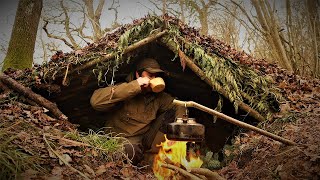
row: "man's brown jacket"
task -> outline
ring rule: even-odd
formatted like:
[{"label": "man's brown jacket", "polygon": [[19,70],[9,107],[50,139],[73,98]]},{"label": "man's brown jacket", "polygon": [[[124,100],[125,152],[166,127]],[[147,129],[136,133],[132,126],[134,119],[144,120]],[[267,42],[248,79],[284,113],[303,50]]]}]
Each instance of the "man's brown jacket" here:
[{"label": "man's brown jacket", "polygon": [[164,92],[156,93],[147,93],[143,94],[137,80],[133,80],[133,81],[109,87],[97,89],[93,94],[90,101],[92,106],[95,110],[102,111],[107,111],[109,112],[106,118],[106,127],[112,127],[112,130],[118,133],[125,133],[124,136],[129,137],[143,134],[148,131],[153,120],[155,120],[158,115],[167,110],[172,108],[176,110],[176,116],[181,118],[185,110],[184,107],[177,107],[172,104],[174,98],[168,94]]}]

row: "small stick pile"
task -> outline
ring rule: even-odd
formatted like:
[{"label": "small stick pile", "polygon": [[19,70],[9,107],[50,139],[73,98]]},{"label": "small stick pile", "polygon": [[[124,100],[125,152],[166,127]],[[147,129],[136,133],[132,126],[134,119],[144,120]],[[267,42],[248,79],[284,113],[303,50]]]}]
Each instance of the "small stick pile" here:
[{"label": "small stick pile", "polygon": [[169,163],[167,164],[162,164],[161,167],[167,168],[175,171],[179,173],[183,176],[188,179],[197,180],[226,180],[217,173],[205,168],[191,168],[188,170],[182,166],[183,167],[179,167]]}]

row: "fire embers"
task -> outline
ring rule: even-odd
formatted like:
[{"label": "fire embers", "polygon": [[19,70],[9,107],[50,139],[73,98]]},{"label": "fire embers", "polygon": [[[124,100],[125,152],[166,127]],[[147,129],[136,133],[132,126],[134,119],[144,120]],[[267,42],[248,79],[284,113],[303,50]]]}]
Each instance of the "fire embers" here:
[{"label": "fire embers", "polygon": [[187,143],[189,142],[183,141],[172,141],[167,139],[166,134],[165,136],[165,142],[163,142],[159,145],[156,146],[160,147],[160,149],[158,154],[155,157],[153,165],[153,170],[155,175],[159,180],[166,179],[180,179],[180,178],[176,173],[175,171],[174,171],[161,166],[164,164],[170,164],[174,165],[178,167],[183,167],[188,170],[188,169],[193,168],[199,168],[202,164],[203,162],[199,157],[200,154],[199,151],[195,152],[189,151],[187,153]]}]

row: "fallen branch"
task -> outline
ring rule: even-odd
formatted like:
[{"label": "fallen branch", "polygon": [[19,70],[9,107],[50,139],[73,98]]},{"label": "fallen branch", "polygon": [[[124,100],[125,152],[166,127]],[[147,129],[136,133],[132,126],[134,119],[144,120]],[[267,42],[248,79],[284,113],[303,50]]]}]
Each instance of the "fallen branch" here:
[{"label": "fallen branch", "polygon": [[9,87],[14,90],[15,90],[20,93],[27,98],[46,108],[57,118],[62,120],[66,120],[68,119],[58,108],[56,104],[46,99],[40,95],[33,92],[30,88],[26,87],[21,84],[3,73],[1,73],[0,76],[0,80]]},{"label": "fallen branch", "polygon": [[220,176],[217,172],[214,172],[208,169],[202,168],[191,168],[190,171],[191,173],[195,173],[198,174],[203,175],[207,178],[211,180],[225,180],[224,178]]},{"label": "fallen branch", "polygon": [[69,143],[70,146],[78,146],[93,147],[89,144],[88,144],[72,140],[61,137],[55,136],[48,134],[45,135],[53,139],[56,139],[60,141],[60,140],[66,142],[64,143]]},{"label": "fallen branch", "polygon": [[1,93],[0,95],[0,99],[3,99],[8,97],[10,93],[11,90],[3,83],[0,81],[0,89],[4,90],[3,91],[2,95]]},{"label": "fallen branch", "polygon": [[170,169],[177,171],[183,175],[184,176],[189,178],[193,180],[201,180],[201,178],[200,178],[195,175],[191,173],[176,166],[169,164],[162,164],[161,167],[162,167]]},{"label": "fallen branch", "polygon": [[48,147],[49,147],[50,151],[52,151],[60,160],[72,170],[78,173],[84,178],[89,180],[89,178],[84,174],[70,165],[68,162],[55,151],[53,149],[50,145],[45,136],[45,134],[43,134],[43,138]]},{"label": "fallen branch", "polygon": [[0,87],[4,92],[6,94],[10,92],[10,89],[4,84],[0,81]]}]

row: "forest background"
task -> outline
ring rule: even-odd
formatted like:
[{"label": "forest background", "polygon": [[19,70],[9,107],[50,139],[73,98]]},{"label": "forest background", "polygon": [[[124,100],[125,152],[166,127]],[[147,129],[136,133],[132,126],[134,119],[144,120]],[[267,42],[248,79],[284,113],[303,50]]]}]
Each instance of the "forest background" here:
[{"label": "forest background", "polygon": [[[59,50],[66,52],[79,49],[96,41],[107,33],[124,24],[129,23],[148,14],[160,15],[165,13],[180,18],[183,22],[200,29],[201,34],[212,36],[223,41],[238,50],[243,50],[258,58],[263,58],[270,62],[275,63],[288,70],[304,76],[320,77],[320,45],[320,27],[319,12],[320,0],[283,0],[279,1],[273,0],[228,0],[224,1],[214,0],[113,0],[106,1],[102,0],[85,0],[81,1],[69,0],[20,0],[20,4],[26,4],[41,3],[41,14],[38,25],[34,23],[38,30],[35,32],[35,47],[31,57],[33,64],[40,64],[47,61]],[[4,60],[13,57],[8,49],[10,42],[13,38],[12,31],[19,1],[1,1],[0,22],[0,62],[3,67]],[[29,6],[25,5],[23,9],[27,12]],[[29,59],[20,57],[19,62],[23,60]],[[32,43],[32,35],[28,41]]]}]

